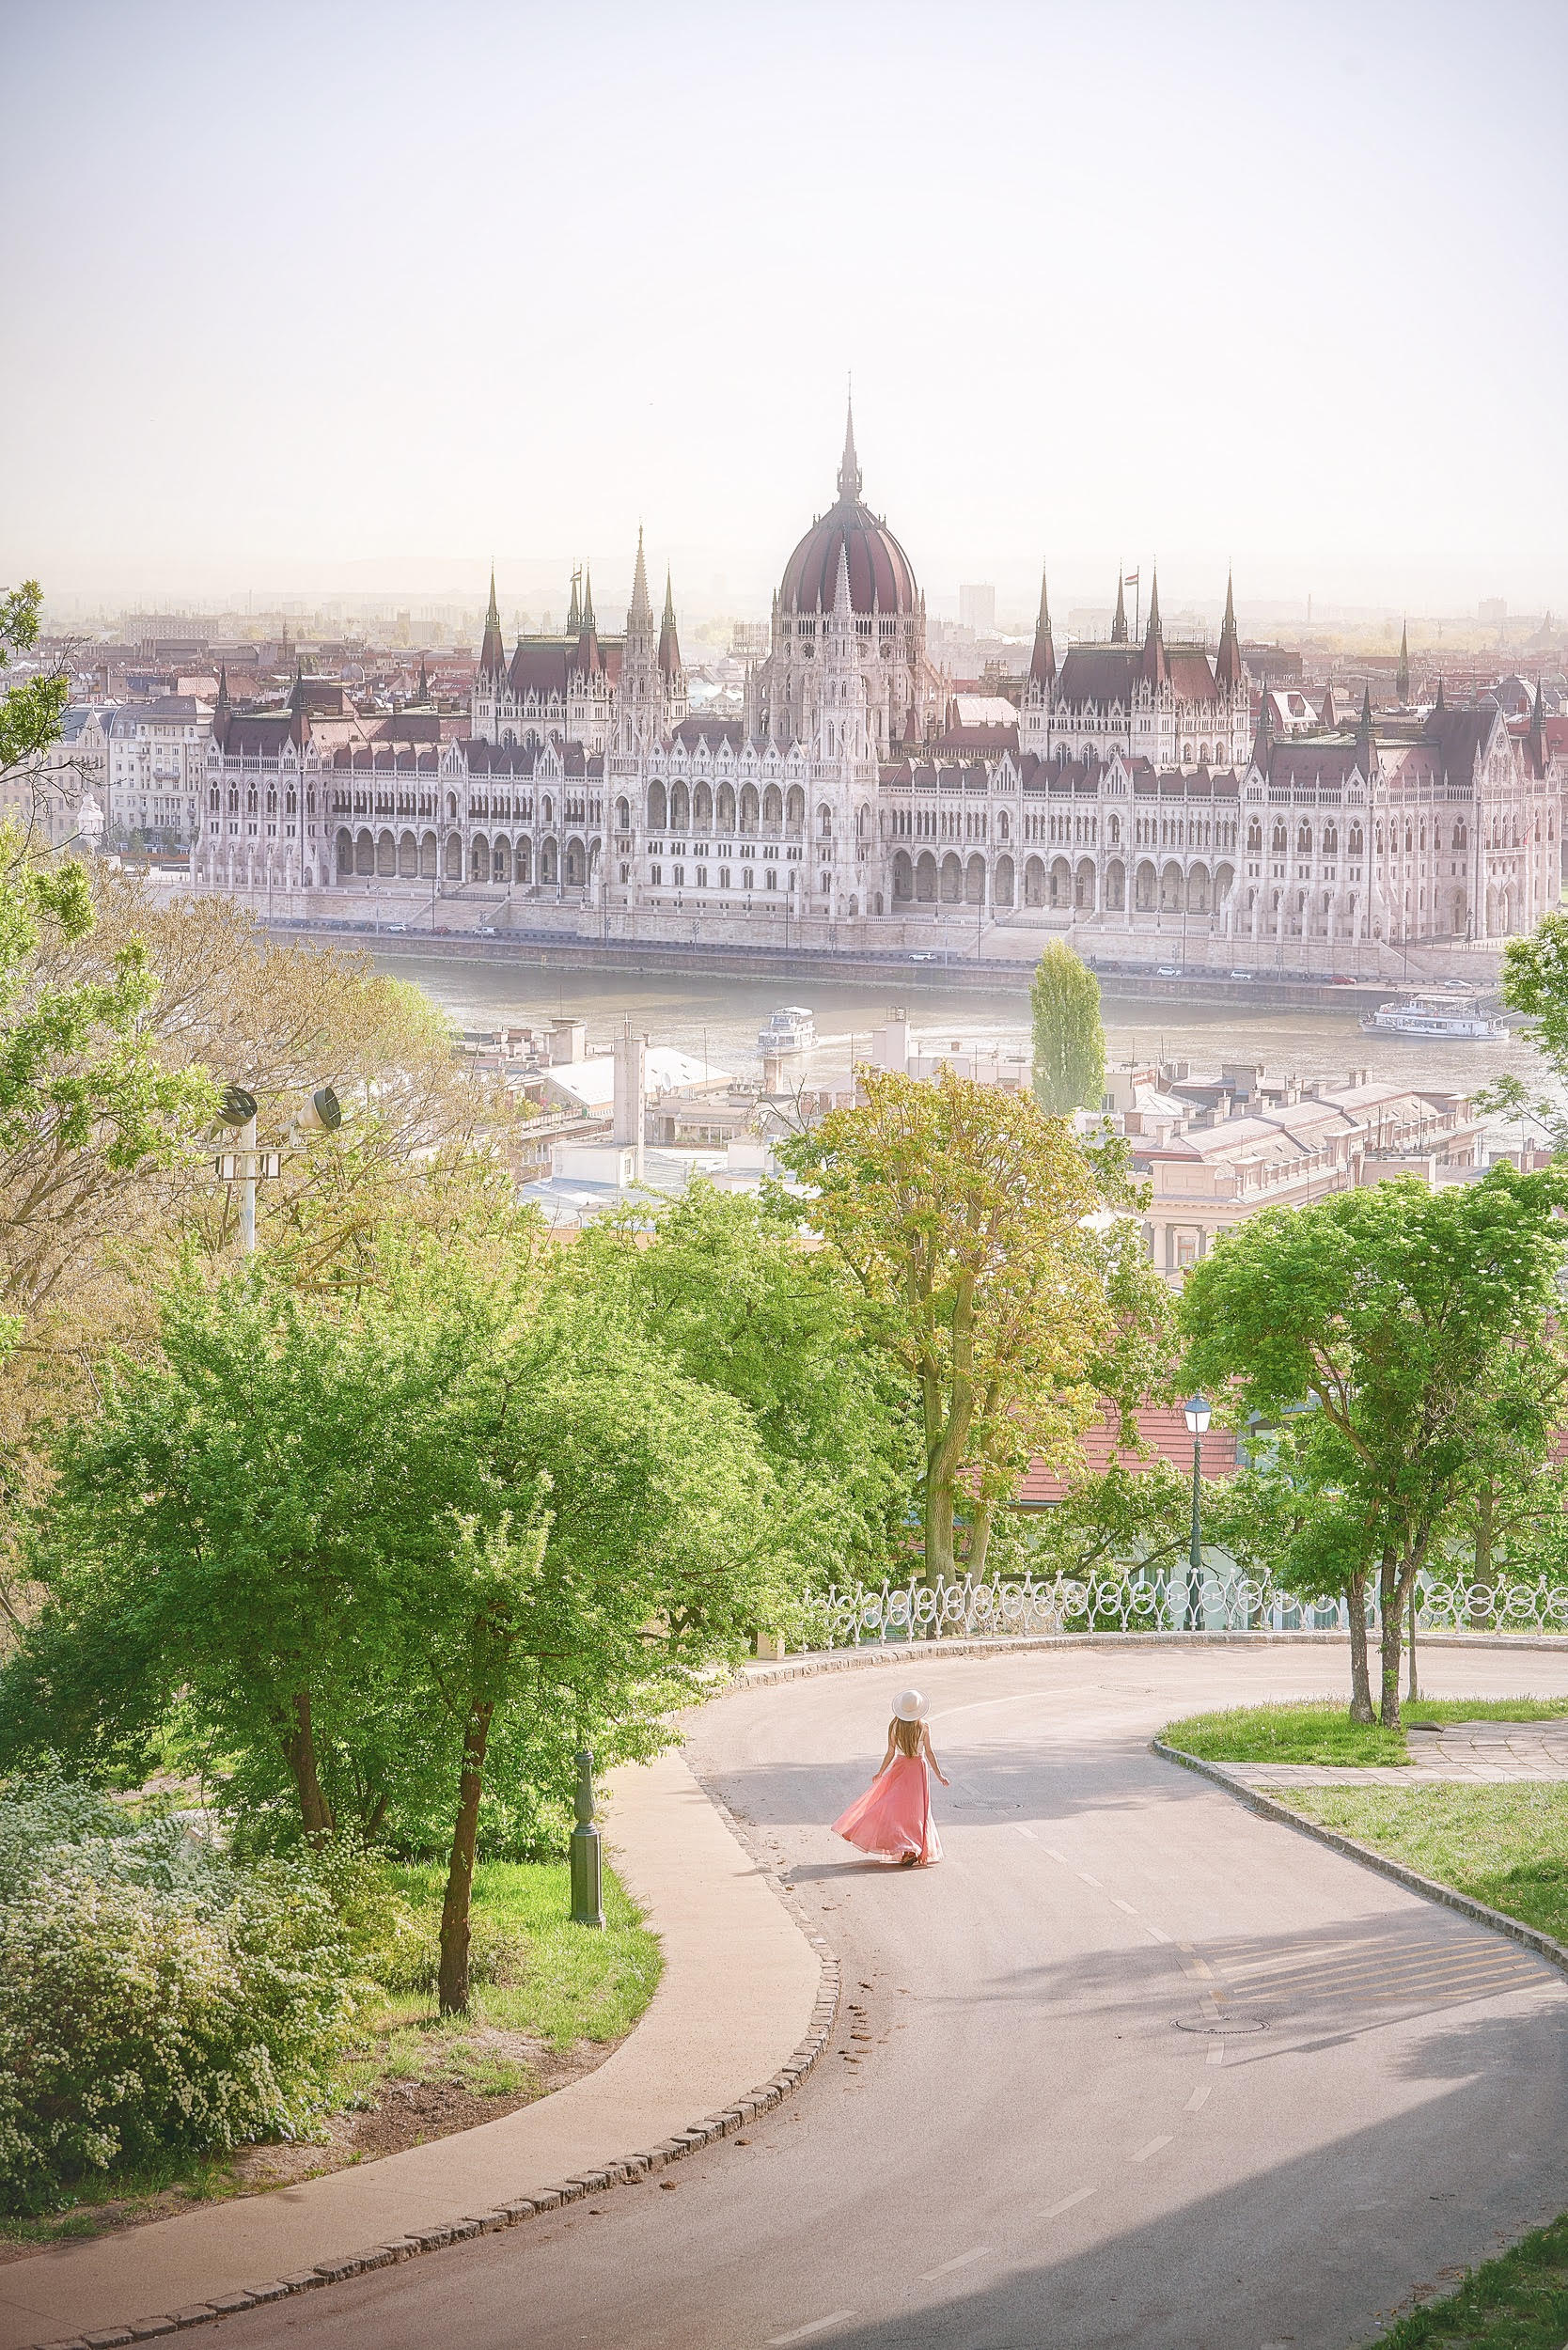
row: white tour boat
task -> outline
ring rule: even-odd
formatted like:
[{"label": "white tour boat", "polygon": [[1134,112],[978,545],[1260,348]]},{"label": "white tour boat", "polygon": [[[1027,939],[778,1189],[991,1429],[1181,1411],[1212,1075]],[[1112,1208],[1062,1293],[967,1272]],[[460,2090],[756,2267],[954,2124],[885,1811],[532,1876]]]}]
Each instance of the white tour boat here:
[{"label": "white tour boat", "polygon": [[1382,1006],[1358,1023],[1362,1033],[1401,1037],[1463,1041],[1489,1041],[1507,1036],[1506,1023],[1482,1011],[1477,993],[1455,990],[1450,983],[1441,991],[1418,992]]},{"label": "white tour boat", "polygon": [[812,1050],[818,1042],[813,1012],[809,1008],[785,1007],[775,1011],[765,1028],[758,1034],[758,1046],[764,1054],[795,1053]]}]

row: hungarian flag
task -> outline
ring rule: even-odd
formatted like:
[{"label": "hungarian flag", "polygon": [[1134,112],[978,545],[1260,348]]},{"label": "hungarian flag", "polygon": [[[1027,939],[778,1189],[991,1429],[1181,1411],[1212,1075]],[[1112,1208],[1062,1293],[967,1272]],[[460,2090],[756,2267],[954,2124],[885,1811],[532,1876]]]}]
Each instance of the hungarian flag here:
[{"label": "hungarian flag", "polygon": [[1133,573],[1125,575],[1122,585],[1132,585],[1136,587],[1139,584],[1140,573],[1136,570]]}]

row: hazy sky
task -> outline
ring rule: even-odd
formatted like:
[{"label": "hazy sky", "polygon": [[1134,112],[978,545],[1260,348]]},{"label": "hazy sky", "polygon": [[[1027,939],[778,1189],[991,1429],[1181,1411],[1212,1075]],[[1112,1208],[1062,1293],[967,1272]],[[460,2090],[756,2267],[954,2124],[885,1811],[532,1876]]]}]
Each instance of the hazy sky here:
[{"label": "hazy sky", "polygon": [[540,580],[587,555],[607,603],[624,594],[639,517],[687,605],[758,603],[833,485],[851,368],[867,497],[898,530],[935,608],[974,577],[1023,595],[1047,556],[1058,605],[1157,554],[1169,600],[1217,595],[1232,556],[1240,602],[1284,593],[1455,609],[1489,593],[1568,607],[1566,5],[1562,1],[1192,0],[875,0],[525,5],[0,0],[5,133],[0,145],[0,575],[147,595],[369,588],[473,588],[494,553],[504,602],[541,604]]}]

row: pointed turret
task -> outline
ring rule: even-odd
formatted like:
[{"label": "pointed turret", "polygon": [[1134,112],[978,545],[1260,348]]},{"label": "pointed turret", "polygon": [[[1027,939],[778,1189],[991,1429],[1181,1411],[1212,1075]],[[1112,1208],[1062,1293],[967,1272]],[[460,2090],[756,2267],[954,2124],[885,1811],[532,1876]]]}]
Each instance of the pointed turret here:
[{"label": "pointed turret", "polygon": [[1434,706],[1435,714],[1443,713],[1445,709],[1444,688],[1442,676],[1439,674]]},{"label": "pointed turret", "polygon": [[214,713],[218,717],[227,717],[229,708],[229,698],[227,679],[227,667],[225,663],[221,663]]},{"label": "pointed turret", "polygon": [[1408,704],[1410,690],[1410,672],[1406,620],[1402,626],[1402,636],[1396,672],[1396,691],[1401,706]]},{"label": "pointed turret", "polygon": [[1156,689],[1166,684],[1168,673],[1160,617],[1156,568],[1152,576],[1151,601],[1144,645],[1142,671],[1145,682]]},{"label": "pointed turret", "polygon": [[1529,729],[1529,740],[1532,768],[1537,778],[1545,776],[1547,760],[1545,724],[1546,716],[1541,680],[1538,674]]},{"label": "pointed turret", "polygon": [[1028,675],[1030,683],[1044,689],[1053,683],[1057,674],[1048,603],[1046,576],[1043,568],[1042,588],[1035,636]]},{"label": "pointed turret", "polygon": [[431,691],[426,659],[422,650],[418,673],[416,699],[421,705],[429,701]]},{"label": "pointed turret", "polygon": [[574,666],[581,672],[597,671],[604,666],[598,641],[591,592],[591,573],[585,572],[583,591],[578,617],[578,634]]},{"label": "pointed turret", "polygon": [[859,498],[862,483],[854,437],[853,399],[848,401],[844,448],[838,478],[839,499],[842,503],[855,503]]},{"label": "pointed turret", "polygon": [[1216,681],[1222,690],[1234,692],[1241,686],[1243,671],[1233,603],[1233,588],[1231,574],[1228,572],[1227,597],[1215,668]]},{"label": "pointed turret", "polygon": [[1130,641],[1124,602],[1123,578],[1119,562],[1117,601],[1112,625],[1110,641],[1114,644],[1124,644]]},{"label": "pointed turret", "polygon": [[575,637],[580,634],[582,627],[582,609],[580,588],[581,570],[574,570],[572,575],[571,596],[566,624],[566,634],[570,637]]},{"label": "pointed turret", "polygon": [[494,567],[491,575],[488,607],[478,668],[481,676],[501,676],[507,666],[496,594]]},{"label": "pointed turret", "polygon": [[836,631],[841,633],[847,629],[853,629],[853,604],[850,588],[847,556],[847,543],[841,540],[839,551],[839,562],[832,616]]},{"label": "pointed turret", "polygon": [[1364,688],[1363,705],[1356,729],[1356,745],[1363,776],[1371,781],[1374,753],[1373,723],[1369,682]]},{"label": "pointed turret", "polygon": [[1272,710],[1269,688],[1265,677],[1262,686],[1259,717],[1255,730],[1251,757],[1253,766],[1262,777],[1267,778],[1273,739]]},{"label": "pointed turret", "polygon": [[667,680],[677,674],[682,667],[673,599],[671,575],[666,566],[666,589],[659,634],[658,660],[661,672]]},{"label": "pointed turret", "polygon": [[633,592],[626,618],[626,634],[651,632],[653,617],[647,584],[643,528],[639,524]]}]

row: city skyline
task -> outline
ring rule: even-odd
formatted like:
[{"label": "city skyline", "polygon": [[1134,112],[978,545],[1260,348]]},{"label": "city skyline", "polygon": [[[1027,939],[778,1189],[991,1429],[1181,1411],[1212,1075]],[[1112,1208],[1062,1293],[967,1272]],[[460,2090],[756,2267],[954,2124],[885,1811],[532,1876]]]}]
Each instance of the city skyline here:
[{"label": "city skyline", "polygon": [[[1117,562],[1159,566],[1172,605],[1208,602],[1233,563],[1239,601],[1461,613],[1494,595],[1523,610],[1568,604],[1568,489],[1550,394],[1568,356],[1560,257],[1561,142],[1530,129],[1512,74],[1475,72],[1469,28],[1454,8],[1197,8],[1176,25],[1149,7],[831,12],[809,5],[778,21],[695,8],[600,10],[590,45],[556,14],[469,5],[431,24],[404,8],[277,11],[270,54],[246,18],[155,4],[129,13],[81,1],[12,22],[15,128],[1,168],[12,230],[5,334],[11,422],[0,458],[0,573],[106,598],[384,594],[475,599],[494,558],[506,599],[586,556],[608,588],[627,577],[639,520],[690,607],[760,612],[802,514],[829,505],[846,374],[853,370],[868,499],[912,549],[935,611],[979,578],[1023,609],[1044,558],[1064,603],[1105,596]],[[1560,15],[1521,0],[1495,13],[1496,47],[1548,87],[1568,59]]]}]

